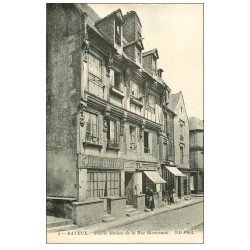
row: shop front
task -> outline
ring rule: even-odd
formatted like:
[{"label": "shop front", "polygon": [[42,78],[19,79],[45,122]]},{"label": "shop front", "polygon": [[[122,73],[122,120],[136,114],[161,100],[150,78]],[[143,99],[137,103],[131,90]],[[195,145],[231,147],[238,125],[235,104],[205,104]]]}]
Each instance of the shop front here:
[{"label": "shop front", "polygon": [[124,179],[124,160],[117,158],[109,158],[90,155],[78,155],[78,185],[76,185],[78,188],[78,201],[75,205],[77,208],[78,214],[84,214],[84,218],[82,215],[78,220],[77,224],[81,223],[84,224],[83,221],[85,221],[87,217],[92,218],[92,216],[94,221],[96,216],[101,221],[102,217],[105,213],[114,214],[113,210],[122,211],[124,210],[124,216],[125,214],[125,208],[124,185],[123,187]]},{"label": "shop front", "polygon": [[186,179],[186,175],[182,172],[175,166],[164,166],[162,170],[163,170],[163,177],[167,182],[167,183],[164,187],[164,194],[166,195],[170,190],[174,190],[175,197],[182,198],[185,194],[187,189],[185,189]]},{"label": "shop front", "polygon": [[166,182],[160,175],[158,171],[158,164],[145,163],[137,162],[125,162],[125,187],[126,205],[132,205],[137,208],[140,203],[145,202],[145,198],[146,188],[147,186],[153,190],[156,202],[156,207],[160,207],[162,203],[162,187]]},{"label": "shop front", "polygon": [[190,171],[190,189],[192,194],[203,194],[204,192],[204,172],[203,168],[202,170],[195,169]]}]

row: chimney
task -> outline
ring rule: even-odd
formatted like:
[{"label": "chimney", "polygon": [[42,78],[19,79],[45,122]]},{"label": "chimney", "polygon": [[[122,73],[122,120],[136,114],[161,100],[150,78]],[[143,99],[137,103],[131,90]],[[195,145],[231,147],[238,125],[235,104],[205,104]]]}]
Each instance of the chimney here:
[{"label": "chimney", "polygon": [[162,72],[164,72],[160,67],[157,71],[157,75],[162,78]]}]

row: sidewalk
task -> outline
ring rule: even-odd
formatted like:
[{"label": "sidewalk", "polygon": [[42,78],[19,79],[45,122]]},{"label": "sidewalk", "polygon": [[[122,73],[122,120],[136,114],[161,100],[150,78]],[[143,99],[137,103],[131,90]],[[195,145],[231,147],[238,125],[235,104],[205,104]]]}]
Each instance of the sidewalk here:
[{"label": "sidewalk", "polygon": [[156,215],[170,211],[179,209],[199,203],[203,202],[203,197],[193,197],[189,200],[184,200],[178,203],[174,204],[168,205],[164,203],[164,206],[153,211],[147,212],[142,212],[136,216],[135,217],[131,217],[117,218],[117,220],[110,222],[104,222],[92,225],[85,227],[80,227],[76,229],[71,230],[67,230],[73,233],[75,231],[83,231],[88,233],[86,234],[93,234],[96,232],[104,231],[107,230],[122,226],[148,218],[152,216]]}]

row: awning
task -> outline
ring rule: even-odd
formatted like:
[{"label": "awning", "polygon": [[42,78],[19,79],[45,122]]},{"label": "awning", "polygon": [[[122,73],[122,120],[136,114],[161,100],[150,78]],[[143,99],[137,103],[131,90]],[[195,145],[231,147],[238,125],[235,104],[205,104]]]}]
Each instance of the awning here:
[{"label": "awning", "polygon": [[173,174],[176,176],[181,176],[185,177],[187,175],[184,174],[180,171],[179,171],[177,167],[172,167],[166,166],[167,170],[168,170]]},{"label": "awning", "polygon": [[166,181],[161,177],[157,171],[143,171],[147,176],[147,177],[153,181],[153,182],[157,184],[162,183],[166,183]]}]

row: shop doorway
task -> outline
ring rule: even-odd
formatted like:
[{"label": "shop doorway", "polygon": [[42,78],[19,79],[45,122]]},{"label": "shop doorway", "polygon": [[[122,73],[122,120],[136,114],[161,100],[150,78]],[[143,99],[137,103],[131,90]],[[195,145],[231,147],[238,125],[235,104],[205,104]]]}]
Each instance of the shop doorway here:
[{"label": "shop doorway", "polygon": [[181,198],[182,188],[182,179],[180,178],[183,178],[179,176],[178,179],[178,197]]},{"label": "shop doorway", "polygon": [[126,204],[129,205],[133,205],[133,172],[125,172],[125,190]]}]

